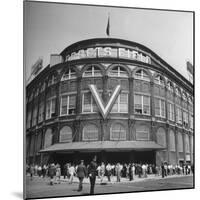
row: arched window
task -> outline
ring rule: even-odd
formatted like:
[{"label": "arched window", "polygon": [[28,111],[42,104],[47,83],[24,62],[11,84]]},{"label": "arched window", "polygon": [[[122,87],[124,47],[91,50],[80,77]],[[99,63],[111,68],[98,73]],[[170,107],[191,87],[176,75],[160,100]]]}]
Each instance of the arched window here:
[{"label": "arched window", "polygon": [[40,92],[41,94],[45,89],[45,83],[44,81],[41,87]]},{"label": "arched window", "polygon": [[146,81],[150,81],[150,79],[148,74],[145,70],[141,69],[138,69],[136,72],[134,78],[135,76],[135,79],[145,80]]},{"label": "arched window", "polygon": [[89,125],[84,126],[83,130],[83,134],[82,132],[83,136],[82,138],[84,141],[93,140],[98,140],[98,128],[97,126],[93,124],[89,124]]},{"label": "arched window", "polygon": [[121,124],[117,123],[113,124],[112,123],[111,130],[110,139],[113,140],[126,140],[126,129]]},{"label": "arched window", "polygon": [[183,152],[183,140],[182,133],[179,132],[178,135],[178,152]]},{"label": "arched window", "polygon": [[33,99],[33,92],[31,92],[31,94],[29,98],[29,102],[31,102]]},{"label": "arched window", "polygon": [[85,72],[84,70],[83,77],[97,77],[102,76],[101,70],[98,66],[94,65],[89,66],[86,70]]},{"label": "arched window", "polygon": [[52,128],[51,130],[50,128],[46,130],[45,135],[44,148],[46,148],[52,145],[52,137],[53,139]]},{"label": "arched window", "polygon": [[154,80],[156,84],[163,86],[165,85],[164,78],[162,76],[158,75],[157,75]]},{"label": "arched window", "polygon": [[34,97],[37,97],[39,94],[39,86],[37,86],[37,88],[35,92]]},{"label": "arched window", "polygon": [[61,81],[63,81],[77,78],[76,73],[76,71],[72,68],[71,68],[67,70],[63,75],[61,79]]},{"label": "arched window", "polygon": [[177,96],[181,97],[181,95],[180,88],[179,90],[176,86],[175,92]]},{"label": "arched window", "polygon": [[172,82],[168,81],[167,83],[167,87],[168,91],[173,92],[173,86]]},{"label": "arched window", "polygon": [[157,136],[157,143],[162,146],[165,147],[166,147],[166,133],[164,128],[160,127],[157,131],[156,138]]},{"label": "arched window", "polygon": [[175,136],[174,131],[170,130],[170,151],[176,152],[175,151]]},{"label": "arched window", "polygon": [[48,85],[49,86],[50,86],[56,83],[56,77],[57,76],[53,75],[49,78]]},{"label": "arched window", "polygon": [[112,77],[123,77],[128,78],[128,73],[127,72],[123,67],[119,66],[116,66],[112,68],[109,72],[109,76]]},{"label": "arched window", "polygon": [[185,93],[183,91],[182,96],[184,101],[187,101],[187,97]]},{"label": "arched window", "polygon": [[136,127],[136,140],[144,140],[142,141],[146,140],[149,140],[150,139],[149,134],[149,127],[145,125],[139,125],[137,126]]},{"label": "arched window", "polygon": [[60,131],[60,136],[59,141],[62,142],[71,142],[72,140],[72,131],[70,127],[68,126],[64,126]]}]

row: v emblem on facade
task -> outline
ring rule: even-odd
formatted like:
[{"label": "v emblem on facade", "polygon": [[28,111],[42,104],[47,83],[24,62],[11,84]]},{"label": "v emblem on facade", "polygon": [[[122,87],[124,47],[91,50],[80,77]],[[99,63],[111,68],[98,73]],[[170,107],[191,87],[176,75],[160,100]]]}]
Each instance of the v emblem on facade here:
[{"label": "v emblem on facade", "polygon": [[100,111],[104,119],[105,119],[112,108],[112,107],[120,92],[121,88],[121,86],[119,85],[117,85],[113,92],[112,93],[112,94],[106,106],[105,103],[102,102],[102,99],[99,94],[95,85],[89,85],[90,90]]}]

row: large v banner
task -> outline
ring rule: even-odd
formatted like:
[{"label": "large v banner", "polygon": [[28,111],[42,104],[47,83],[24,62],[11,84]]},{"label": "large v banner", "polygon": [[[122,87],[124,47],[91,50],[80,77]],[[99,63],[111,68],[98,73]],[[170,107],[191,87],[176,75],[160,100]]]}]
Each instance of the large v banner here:
[{"label": "large v banner", "polygon": [[121,86],[119,85],[117,85],[112,93],[112,94],[106,106],[105,104],[102,100],[102,99],[99,94],[95,85],[89,85],[90,90],[100,111],[104,119],[105,119],[112,108],[120,92],[121,88]]}]

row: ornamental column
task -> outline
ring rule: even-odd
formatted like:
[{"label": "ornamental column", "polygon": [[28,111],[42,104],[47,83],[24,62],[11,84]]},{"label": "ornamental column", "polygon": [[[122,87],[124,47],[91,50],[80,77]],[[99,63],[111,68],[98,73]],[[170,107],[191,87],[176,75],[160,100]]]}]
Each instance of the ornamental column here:
[{"label": "ornamental column", "polygon": [[129,119],[131,114],[132,116],[134,113],[134,108],[133,110],[134,104],[134,100],[133,96],[134,94],[133,89],[134,91],[133,87],[134,81],[133,77],[129,77],[129,92],[128,105]]},{"label": "ornamental column", "polygon": [[82,77],[77,77],[77,87],[76,102],[76,113],[78,117],[82,112],[82,100],[81,87]]}]

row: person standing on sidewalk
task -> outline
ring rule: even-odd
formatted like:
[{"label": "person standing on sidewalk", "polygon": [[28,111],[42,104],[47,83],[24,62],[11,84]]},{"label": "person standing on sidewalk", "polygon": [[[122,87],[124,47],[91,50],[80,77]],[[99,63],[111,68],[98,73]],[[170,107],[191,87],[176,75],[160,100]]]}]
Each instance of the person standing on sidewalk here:
[{"label": "person standing on sidewalk", "polygon": [[50,178],[50,185],[53,185],[54,183],[54,178],[56,174],[56,169],[54,163],[50,164],[48,171],[48,174]]},{"label": "person standing on sidewalk", "polygon": [[69,171],[69,184],[72,184],[75,173],[75,167],[74,166],[70,164],[68,171]]},{"label": "person standing on sidewalk", "polygon": [[103,181],[103,180],[105,173],[105,166],[104,162],[102,162],[100,168],[100,178],[101,184]]},{"label": "person standing on sidewalk", "polygon": [[120,182],[121,180],[121,172],[122,168],[120,164],[121,163],[117,163],[116,168],[115,169],[117,178],[117,182]]},{"label": "person standing on sidewalk", "polygon": [[109,183],[111,180],[110,178],[112,173],[111,172],[112,168],[109,162],[106,167],[106,170]]},{"label": "person standing on sidewalk", "polygon": [[162,179],[163,177],[164,179],[165,173],[165,168],[164,163],[162,163],[161,168]]},{"label": "person standing on sidewalk", "polygon": [[58,163],[56,166],[56,183],[59,184],[60,184],[61,170],[60,166]]},{"label": "person standing on sidewalk", "polygon": [[34,170],[34,166],[35,165],[31,164],[30,169],[30,174],[31,180],[33,180]]},{"label": "person standing on sidewalk", "polygon": [[83,179],[86,177],[87,173],[86,168],[84,164],[84,162],[82,159],[81,161],[77,168],[77,176],[79,180],[79,184],[78,191],[82,191],[83,185],[82,187]]},{"label": "person standing on sidewalk", "polygon": [[93,195],[94,193],[95,182],[96,180],[97,170],[96,155],[91,162],[88,168],[89,179],[90,181],[90,194]]}]

